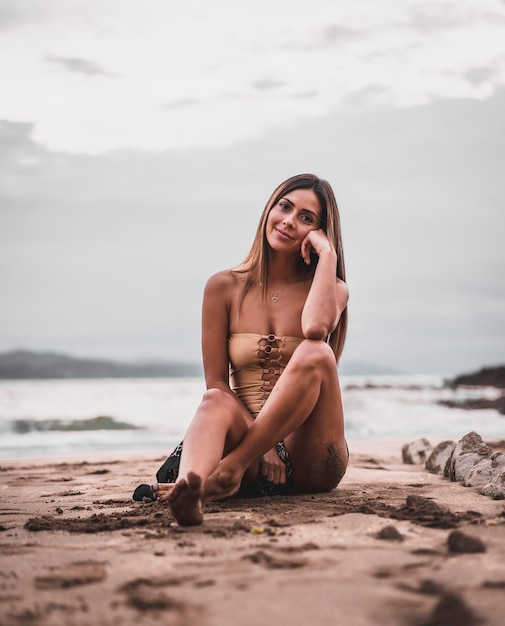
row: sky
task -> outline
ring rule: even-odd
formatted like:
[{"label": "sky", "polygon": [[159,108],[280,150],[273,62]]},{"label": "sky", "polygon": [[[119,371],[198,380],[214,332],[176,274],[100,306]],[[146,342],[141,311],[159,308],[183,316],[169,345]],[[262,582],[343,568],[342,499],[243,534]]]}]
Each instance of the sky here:
[{"label": "sky", "polygon": [[0,0],[0,352],[20,348],[106,358],[200,360],[201,297],[208,276],[239,263],[249,250],[262,209],[274,188],[293,173],[312,172],[331,182],[340,207],[350,301],[348,337],[341,366],[362,361],[406,373],[455,374],[505,362],[505,175],[505,2],[501,0],[434,1],[370,0],[353,3],[336,0],[269,0],[173,2],[169,0]]}]

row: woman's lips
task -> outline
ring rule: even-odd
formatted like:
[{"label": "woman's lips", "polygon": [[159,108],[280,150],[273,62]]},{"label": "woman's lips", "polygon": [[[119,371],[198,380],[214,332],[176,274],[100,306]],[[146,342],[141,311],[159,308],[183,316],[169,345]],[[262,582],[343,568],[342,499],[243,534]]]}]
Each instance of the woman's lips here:
[{"label": "woman's lips", "polygon": [[292,237],[286,232],[282,230],[275,228],[276,231],[282,239],[288,239],[293,240],[294,238]]}]

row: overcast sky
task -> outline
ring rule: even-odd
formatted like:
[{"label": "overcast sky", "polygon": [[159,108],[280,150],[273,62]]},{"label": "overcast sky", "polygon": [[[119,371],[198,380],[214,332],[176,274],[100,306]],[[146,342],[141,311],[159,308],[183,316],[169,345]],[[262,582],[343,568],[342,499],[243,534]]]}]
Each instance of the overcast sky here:
[{"label": "overcast sky", "polygon": [[505,3],[501,0],[433,1],[371,0],[355,3],[333,0],[178,1],[166,0],[0,0],[0,351],[21,348],[58,351],[87,356],[200,360],[200,297],[209,274],[237,264],[248,252],[262,208],[277,183],[296,173],[313,172],[331,182],[340,206],[350,294],[350,327],[343,362],[365,361],[411,373],[458,373],[505,361]]}]

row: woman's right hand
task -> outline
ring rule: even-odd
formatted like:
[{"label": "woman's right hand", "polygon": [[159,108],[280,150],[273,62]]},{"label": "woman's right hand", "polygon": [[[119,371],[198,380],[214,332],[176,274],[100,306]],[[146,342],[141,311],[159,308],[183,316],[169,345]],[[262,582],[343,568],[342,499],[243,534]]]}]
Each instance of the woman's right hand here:
[{"label": "woman's right hand", "polygon": [[273,484],[282,484],[286,483],[286,467],[284,463],[280,458],[275,447],[273,448],[263,455],[260,461],[260,474],[269,482]]},{"label": "woman's right hand", "polygon": [[325,251],[334,251],[333,247],[326,234],[322,229],[314,229],[308,233],[302,242],[301,247],[301,254],[302,258],[306,264],[310,264],[311,260],[311,252],[313,252],[319,256]]}]

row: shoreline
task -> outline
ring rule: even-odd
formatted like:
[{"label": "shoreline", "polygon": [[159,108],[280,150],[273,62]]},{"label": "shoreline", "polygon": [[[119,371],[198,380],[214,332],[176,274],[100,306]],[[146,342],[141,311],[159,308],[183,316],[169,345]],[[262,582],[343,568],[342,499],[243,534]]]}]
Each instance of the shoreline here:
[{"label": "shoreline", "polygon": [[[402,460],[401,446],[413,439],[398,438],[383,440],[350,440],[350,464],[338,488],[325,494],[230,499],[204,504],[205,522],[199,527],[179,528],[161,503],[135,503],[130,498],[137,483],[148,482],[168,453],[161,450],[98,453],[0,459],[0,551],[1,557],[0,626],[98,625],[163,623],[201,626],[253,625],[274,620],[299,625],[310,623],[344,623],[352,625],[445,626],[481,623],[499,626],[505,607],[505,502],[480,495],[477,490],[427,472],[422,465],[405,465]],[[454,530],[481,543],[484,552],[453,552],[448,543]]]},{"label": "shoreline", "polygon": [[[86,452],[79,451],[30,456],[10,456],[0,457],[0,467],[6,463],[13,464],[33,462],[35,464],[46,464],[50,462],[59,463],[100,462],[111,458],[115,461],[122,457],[126,460],[134,459],[141,460],[147,457],[167,457],[171,451],[171,447],[158,447],[160,448],[115,449]],[[373,446],[379,446],[393,455],[399,449],[401,453],[401,447],[409,438],[399,436],[386,438],[381,437],[375,438],[349,439],[348,444],[350,449],[352,448],[359,452],[368,450]],[[435,444],[442,440],[438,438],[432,440]]]}]

